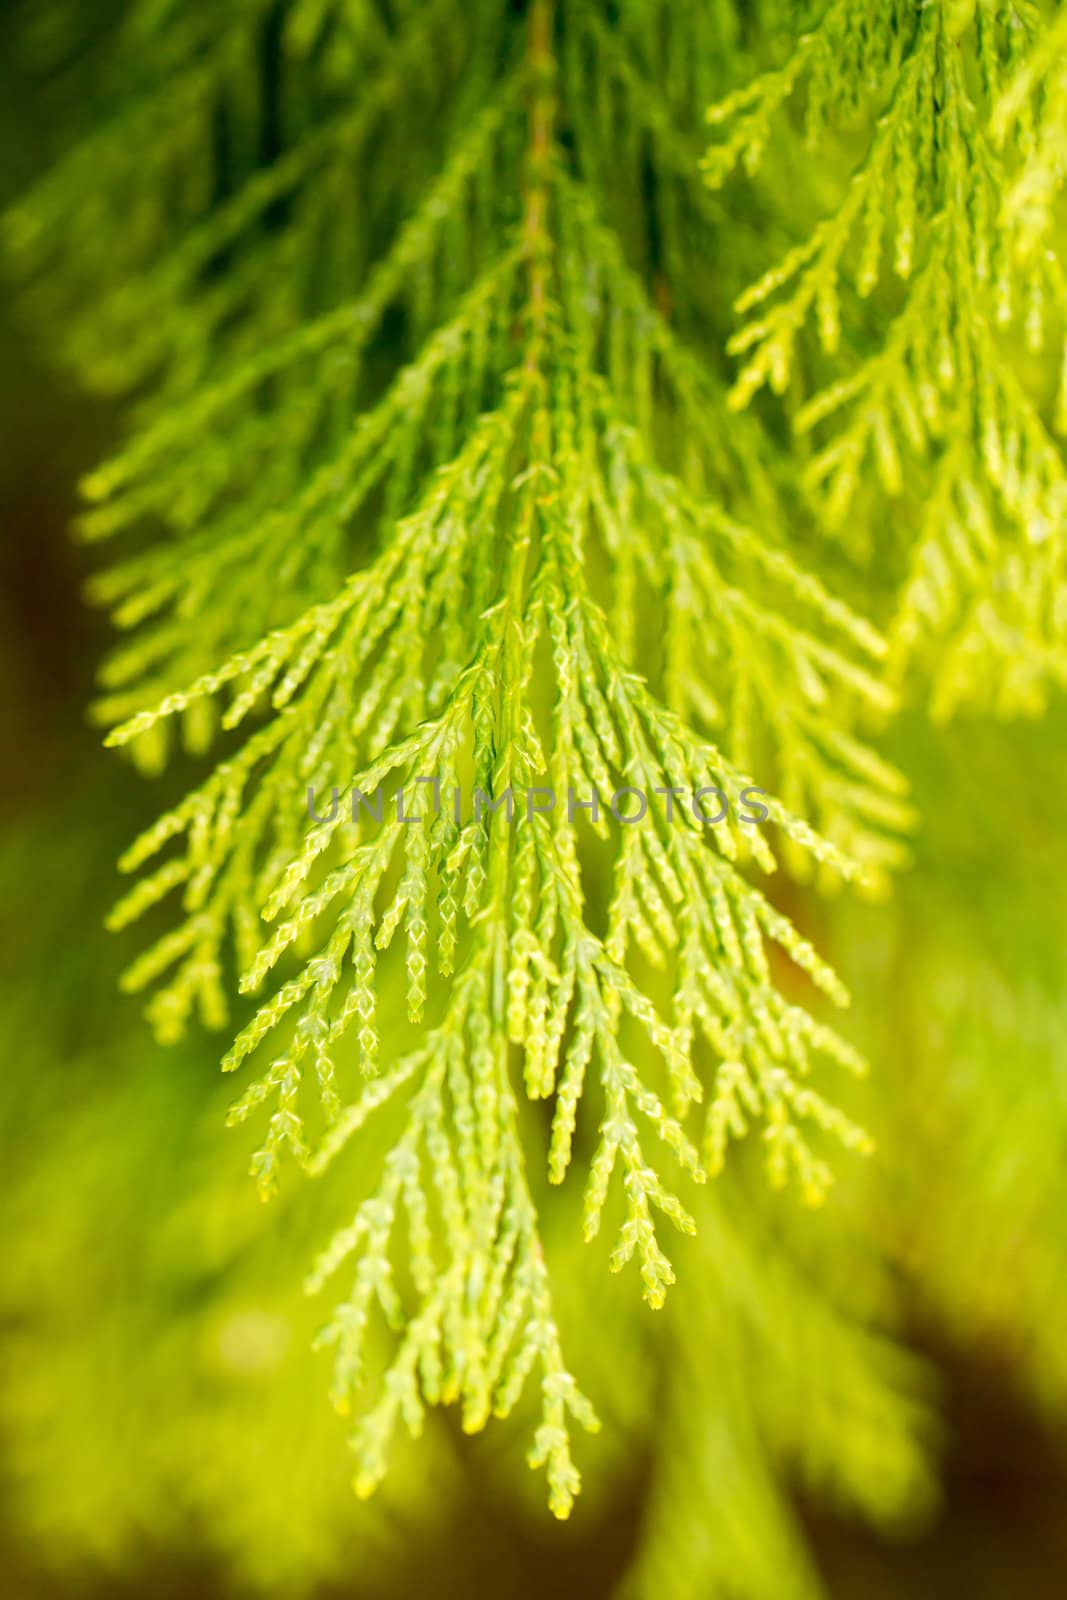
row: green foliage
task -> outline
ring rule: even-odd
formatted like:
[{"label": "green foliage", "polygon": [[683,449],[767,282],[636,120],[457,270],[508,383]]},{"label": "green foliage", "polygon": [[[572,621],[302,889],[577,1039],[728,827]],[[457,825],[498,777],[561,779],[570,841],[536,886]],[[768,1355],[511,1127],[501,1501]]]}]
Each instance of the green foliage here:
[{"label": "green foliage", "polygon": [[[865,1137],[804,1078],[818,1058],[855,1068],[855,1053],[775,984],[764,945],[776,942],[837,1002],[842,986],[740,868],[774,866],[763,835],[731,819],[710,831],[684,805],[623,836],[593,908],[563,798],[570,791],[745,789],[759,712],[790,805],[768,804],[792,845],[850,877],[894,858],[879,825],[905,820],[897,779],[847,732],[859,706],[887,702],[868,666],[881,641],[746,516],[769,524],[780,494],[757,428],[721,435],[722,379],[657,306],[651,285],[604,223],[614,190],[601,176],[619,115],[641,115],[633,166],[671,153],[649,216],[629,219],[661,248],[660,299],[706,228],[696,171],[677,173],[679,144],[708,87],[674,71],[665,103],[627,25],[612,33],[594,6],[508,25],[495,8],[420,7],[390,35],[352,37],[349,12],[294,6],[279,24],[276,107],[248,104],[247,64],[265,19],[257,4],[236,8],[221,31],[155,7],[134,9],[119,37],[116,69],[132,88],[92,145],[80,144],[13,220],[16,250],[44,262],[73,226],[104,238],[132,211],[128,259],[78,262],[107,276],[90,324],[72,329],[72,355],[107,384],[153,379],[131,442],[89,481],[88,538],[163,523],[147,547],[103,573],[94,588],[133,637],[109,662],[99,714],[150,769],[163,758],[168,720],[181,715],[194,752],[221,726],[255,730],[125,855],[128,871],[163,857],[114,912],[118,928],[180,890],[182,917],[126,973],[130,990],[161,982],[149,1012],[162,1039],[179,1037],[194,1006],[209,1025],[223,1022],[227,942],[250,992],[280,965],[284,980],[238,1036],[223,1065],[263,1062],[230,1116],[270,1113],[252,1171],[269,1194],[286,1150],[317,1172],[394,1096],[406,1097],[406,1120],[374,1189],[311,1275],[313,1288],[354,1256],[355,1285],[323,1335],[336,1348],[335,1401],[344,1410],[361,1384],[363,1334],[375,1309],[398,1333],[384,1389],[355,1431],[361,1492],[379,1481],[396,1421],[420,1428],[424,1404],[459,1398],[467,1428],[510,1410],[535,1372],[545,1408],[530,1460],[548,1467],[552,1508],[564,1515],[576,1489],[566,1416],[596,1425],[564,1363],[518,1133],[510,1048],[520,1047],[527,1094],[555,1100],[548,1170],[566,1176],[582,1098],[599,1127],[585,1191],[585,1236],[598,1232],[615,1174],[626,1200],[612,1265],[638,1259],[647,1300],[657,1307],[674,1276],[655,1219],[696,1226],[664,1161],[696,1181],[722,1165],[728,1139],[763,1121],[771,1173],[819,1199],[830,1174],[803,1127],[861,1148]],[[456,818],[423,787],[420,823],[354,821],[346,808],[308,830],[305,794],[336,782],[365,794],[432,775],[447,797],[466,773],[494,806],[549,779],[560,801],[553,816]],[[431,77],[449,136],[432,176],[380,196],[353,175],[388,163],[404,88],[418,70]],[[380,1060],[377,969],[392,944],[403,945],[410,1049],[398,1023]],[[693,1063],[698,1035],[717,1060],[700,1149],[683,1124],[707,1090]],[[712,25],[698,7],[675,9],[671,47],[694,49]],[[376,63],[371,96],[339,110],[356,48]],[[211,127],[223,112],[234,153],[213,176]],[[393,1252],[402,1231],[412,1283],[406,1304],[394,1278]],[[272,166],[248,165],[270,124],[280,147]],[[668,648],[644,677],[651,615]],[[150,92],[128,62],[134,50],[164,77]],[[730,491],[736,461],[753,474],[744,498]],[[819,836],[796,813],[804,802],[827,831]],[[404,327],[382,350],[387,318]]]},{"label": "green foliage", "polygon": [[[932,673],[937,715],[974,701],[1030,711],[1064,671],[1062,395],[1053,397],[1042,359],[1065,335],[1057,208],[1064,161],[1063,19],[1005,1],[805,7],[682,0],[533,0],[524,11],[483,0],[242,0],[225,8],[137,0],[110,37],[88,126],[7,219],[8,250],[68,360],[97,388],[131,396],[128,438],[85,483],[84,538],[125,544],[90,586],[125,637],[103,668],[96,718],[149,775],[182,743],[207,773],[125,852],[136,881],[110,919],[153,929],[125,976],[164,1042],[229,1022],[231,990],[251,996],[223,1065],[249,1075],[228,1120],[255,1130],[252,1173],[267,1198],[291,1159],[326,1185],[341,1224],[309,1274],[315,1291],[345,1267],[352,1282],[319,1337],[334,1355],[333,1401],[353,1424],[359,1494],[379,1485],[400,1426],[419,1434],[429,1408],[454,1402],[467,1432],[521,1409],[555,1514],[568,1515],[579,1485],[570,1432],[599,1426],[582,1365],[569,1353],[545,1234],[560,1214],[588,1241],[610,1231],[612,1268],[635,1262],[649,1306],[662,1307],[679,1255],[699,1288],[672,1321],[679,1374],[699,1369],[715,1328],[717,1362],[670,1402],[680,1430],[694,1391],[692,1476],[683,1490],[667,1463],[632,1584],[662,1594],[677,1524],[692,1535],[676,1593],[724,1592],[746,1560],[730,1526],[768,1532],[738,1591],[764,1595],[780,1562],[812,1594],[777,1475],[799,1464],[881,1519],[924,1497],[918,1376],[881,1330],[897,1313],[883,1284],[836,1282],[854,1248],[835,1208],[824,1255],[755,1183],[736,1141],[758,1130],[772,1182],[823,1199],[834,1146],[873,1148],[853,1110],[864,1059],[825,1019],[846,987],[765,886],[779,859],[793,878],[885,891],[915,817],[903,777],[867,742],[902,690]],[[821,1354],[827,1389],[811,1413],[812,1373],[766,1333],[776,1322]],[[624,789],[668,801],[628,827],[607,806]],[[687,799],[711,787],[730,798],[728,819],[707,827]],[[764,785],[770,833],[738,820],[737,797]],[[698,1538],[706,1495],[729,1478],[714,1539]],[[602,811],[574,827],[565,798],[597,791]],[[582,1206],[545,1194],[578,1167]],[[794,1264],[812,1251],[816,1289]],[[1033,363],[1011,359],[1021,329]]]},{"label": "green foliage", "polygon": [[[742,320],[728,347],[743,360],[730,400],[741,409],[763,385],[796,392],[791,424],[809,454],[805,476],[831,530],[848,543],[874,524],[903,529],[906,542],[890,632],[890,673],[898,683],[913,662],[933,676],[933,712],[944,719],[962,704],[989,703],[1002,714],[1041,708],[1046,684],[1065,681],[1063,539],[1067,486],[1060,439],[1067,430],[1067,289],[1057,214],[1064,169],[1063,15],[1047,22],[1039,5],[1002,0],[914,5],[891,1],[858,8],[842,1],[825,5],[784,62],[719,102],[709,116],[715,133],[705,172],[716,188],[739,162],[756,174],[766,147],[775,193],[798,172],[801,149],[822,152],[838,132],[868,143],[836,195],[823,182],[794,187],[809,214],[811,195],[823,215],[817,225],[748,286],[735,303]],[[1057,393],[1047,383],[1046,349],[1062,373]],[[781,113],[792,99],[803,105],[799,127]],[[1019,363],[1020,344],[1035,359]]]},{"label": "green foliage", "polygon": [[[18,966],[26,975],[46,973],[24,1005],[5,966],[0,1045],[21,1056],[0,1097],[0,1140],[7,1162],[0,1217],[9,1244],[0,1295],[0,1411],[22,1544],[58,1586],[98,1580],[107,1593],[146,1552],[171,1565],[192,1549],[214,1562],[237,1593],[306,1595],[359,1573],[360,1593],[408,1594],[427,1583],[423,1567],[458,1572],[472,1519],[513,1520],[538,1545],[546,1538],[537,1487],[524,1494],[520,1443],[530,1404],[506,1439],[477,1452],[431,1417],[417,1447],[397,1448],[382,1494],[365,1506],[354,1501],[308,1346],[318,1310],[299,1295],[300,1272],[326,1212],[344,1204],[352,1176],[338,1163],[323,1175],[324,1193],[299,1185],[265,1211],[218,1131],[226,1096],[204,1043],[186,1039],[161,1063],[109,999],[118,953],[100,940],[63,938],[71,923],[91,929],[106,903],[111,874],[102,846],[113,783],[88,751],[92,781],[78,787],[76,808],[57,802],[0,852],[0,887],[32,909]],[[844,1186],[814,1218],[768,1192],[758,1172],[733,1168],[697,1197],[698,1234],[684,1242],[677,1290],[663,1316],[649,1318],[625,1281],[589,1268],[580,1234],[580,1195],[564,1191],[545,1224],[561,1325],[605,1424],[583,1461],[582,1537],[612,1503],[642,1455],[651,1455],[652,1495],[623,1585],[629,1595],[720,1593],[820,1592],[789,1495],[794,1479],[893,1528],[928,1504],[929,1377],[894,1339],[899,1313],[892,1272],[870,1252],[881,1169],[864,1164],[862,1184]],[[68,888],[63,900],[32,895],[39,859],[52,860]],[[371,1121],[365,1160],[389,1159],[391,1131]],[[386,1359],[388,1329],[368,1329],[368,1366]],[[536,1107],[524,1107],[523,1141],[538,1134]],[[477,1593],[458,1577],[432,1593]],[[233,1135],[250,1152],[248,1128]]]}]

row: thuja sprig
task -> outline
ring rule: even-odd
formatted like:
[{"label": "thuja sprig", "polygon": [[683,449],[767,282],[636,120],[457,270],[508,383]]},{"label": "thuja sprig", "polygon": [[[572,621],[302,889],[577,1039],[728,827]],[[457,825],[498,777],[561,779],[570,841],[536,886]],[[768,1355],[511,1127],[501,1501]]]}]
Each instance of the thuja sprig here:
[{"label": "thuja sprig", "polygon": [[[312,1278],[316,1287],[347,1261],[355,1282],[323,1335],[335,1352],[335,1400],[355,1412],[360,1491],[378,1483],[397,1421],[417,1432],[427,1405],[458,1401],[468,1428],[511,1411],[532,1379],[543,1407],[531,1459],[547,1468],[552,1509],[566,1515],[577,1486],[567,1421],[595,1422],[565,1363],[519,1122],[525,1099],[549,1101],[548,1178],[583,1182],[585,1236],[613,1230],[612,1267],[634,1262],[654,1308],[675,1276],[667,1239],[696,1225],[689,1190],[722,1168],[731,1140],[761,1129],[770,1176],[817,1202],[831,1178],[826,1144],[867,1145],[814,1079],[863,1064],[819,1013],[785,997],[770,949],[776,947],[832,1005],[848,999],[837,977],[758,885],[777,859],[877,885],[901,856],[902,780],[864,742],[862,721],[887,710],[881,637],[795,561],[782,530],[804,504],[753,418],[730,419],[724,376],[692,335],[696,303],[675,280],[715,207],[688,166],[692,134],[675,126],[676,108],[705,94],[678,41],[707,39],[702,6],[673,6],[667,99],[649,79],[651,41],[628,11],[613,31],[598,6],[533,0],[521,25],[498,6],[398,6],[395,36],[365,40],[378,88],[356,112],[335,102],[341,15],[281,35],[291,141],[269,165],[236,166],[219,203],[149,231],[162,256],[105,308],[153,329],[128,377],[158,377],[127,445],[88,482],[87,537],[153,534],[94,584],[130,637],[105,669],[107,741],[155,767],[178,720],[194,753],[226,740],[209,775],[130,847],[122,866],[141,875],[112,918],[119,927],[180,898],[176,923],[127,970],[162,1038],[224,1019],[231,963],[258,1005],[223,1061],[250,1076],[230,1115],[264,1128],[252,1172],[268,1196],[288,1159],[320,1172],[381,1112],[389,1153]],[[557,793],[739,791],[769,773],[769,837],[731,817],[709,830],[684,806],[617,829],[591,811],[588,836],[561,808],[508,825],[507,796],[547,778]],[[435,137],[394,194],[375,185],[371,144],[416,62],[431,82]],[[632,106],[623,168],[663,164],[653,214],[608,228],[615,175],[603,142]],[[146,8],[145,26],[180,85],[228,82],[209,35],[191,42]],[[405,790],[415,821],[338,805],[309,827],[307,792],[373,793],[386,782]],[[34,250],[53,246],[66,174],[46,187]],[[488,804],[466,819],[435,802],[464,779]],[[227,53],[263,21],[251,3],[218,40]],[[655,267],[640,259],[643,228],[661,241]],[[113,176],[128,125],[121,117],[105,168]]]},{"label": "thuja sprig", "polygon": [[[709,115],[716,136],[705,167],[709,182],[719,186],[739,161],[754,175],[760,165],[772,117],[788,142],[782,110],[804,85],[808,145],[857,112],[856,82],[868,86],[860,105],[878,115],[837,207],[737,297],[740,325],[729,344],[740,365],[730,403],[743,409],[761,388],[801,391],[793,419],[798,434],[814,441],[807,478],[831,528],[844,539],[876,484],[890,505],[914,495],[913,465],[922,473],[924,506],[917,517],[891,632],[890,676],[898,683],[913,662],[932,669],[934,715],[989,697],[1002,712],[1034,709],[1067,671],[1062,578],[1067,481],[1060,444],[1063,398],[1052,408],[1015,373],[1015,330],[1035,354],[1064,335],[1064,273],[1047,221],[1058,178],[1055,127],[1063,89],[1051,64],[1060,23],[1040,30],[1038,8],[991,1],[903,6],[887,0],[861,19],[847,4],[829,4],[811,30],[798,37],[790,59],[719,102]],[[885,287],[891,276],[904,286],[895,294]]]}]

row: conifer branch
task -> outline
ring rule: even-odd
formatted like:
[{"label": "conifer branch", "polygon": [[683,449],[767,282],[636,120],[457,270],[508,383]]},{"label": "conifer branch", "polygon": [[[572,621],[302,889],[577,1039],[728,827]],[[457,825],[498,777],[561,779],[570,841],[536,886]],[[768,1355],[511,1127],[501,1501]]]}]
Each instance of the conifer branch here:
[{"label": "conifer branch", "polygon": [[[272,164],[237,165],[219,202],[155,228],[148,272],[137,249],[78,355],[88,363],[113,313],[148,331],[123,373],[157,380],[124,448],[90,478],[83,532],[92,539],[150,537],[93,584],[129,638],[105,667],[98,717],[149,772],[167,759],[176,722],[194,756],[232,734],[213,770],[128,850],[122,867],[142,875],[112,915],[117,928],[179,901],[174,923],[125,973],[163,1040],[226,1018],[230,963],[257,1004],[222,1063],[250,1073],[230,1120],[263,1128],[252,1171],[266,1197],[292,1160],[315,1175],[344,1156],[388,1103],[397,1134],[311,1279],[316,1288],[346,1262],[355,1278],[323,1335],[335,1352],[334,1400],[353,1411],[361,1493],[380,1481],[397,1424],[419,1431],[426,1406],[457,1401],[470,1429],[513,1409],[528,1382],[538,1384],[542,1415],[530,1459],[547,1469],[551,1507],[565,1516],[578,1486],[567,1422],[596,1423],[566,1364],[519,1126],[525,1100],[551,1101],[546,1176],[582,1183],[585,1237],[612,1230],[611,1267],[636,1263],[648,1304],[659,1308],[675,1275],[663,1232],[693,1233],[696,1187],[724,1167],[732,1141],[761,1130],[769,1177],[818,1203],[832,1178],[828,1146],[870,1147],[815,1079],[864,1063],[818,1013],[789,998],[775,949],[835,1006],[848,1000],[839,978],[754,881],[784,857],[791,870],[883,886],[911,819],[901,778],[865,744],[863,721],[888,710],[881,636],[797,560],[782,530],[807,512],[760,423],[730,416],[725,375],[698,335],[700,294],[685,276],[720,212],[693,172],[690,144],[706,81],[685,48],[716,30],[696,1],[670,8],[672,102],[649,78],[656,42],[635,11],[532,0],[519,39],[511,13],[441,1],[363,37],[377,87],[354,111],[337,99],[312,22],[283,31],[282,80],[310,108]],[[370,154],[417,63],[435,89],[438,122],[409,187],[377,195]],[[85,170],[76,159],[18,209],[29,255],[56,252],[66,191],[78,226]],[[193,43],[147,11],[147,49],[179,85],[229,82],[210,36]],[[235,15],[217,48],[247,50],[263,20],[256,5]],[[101,144],[110,187],[136,106]],[[628,210],[618,213],[614,145],[623,125]],[[744,793],[759,793],[771,837],[737,814]],[[648,808],[637,827],[615,818],[627,793]],[[696,797],[724,795],[727,813],[711,825]],[[586,808],[592,836],[574,825],[572,796]],[[650,162],[653,195],[630,175]]]},{"label": "conifer branch", "polygon": [[[920,660],[933,669],[935,716],[990,695],[1000,711],[1034,710],[1065,671],[1062,532],[1067,504],[1067,472],[1057,434],[1062,402],[1051,412],[1014,377],[1007,341],[1017,329],[1034,353],[1065,332],[1064,270],[1054,247],[1035,255],[1058,179],[1050,142],[1037,154],[1028,128],[1035,117],[1054,128],[1056,87],[1045,82],[1056,25],[1039,33],[1036,11],[993,0],[961,5],[943,2],[916,8],[882,4],[862,26],[846,4],[829,4],[813,29],[797,39],[791,59],[720,102],[709,115],[717,136],[705,172],[717,187],[740,160],[757,172],[771,123],[807,79],[807,144],[852,105],[852,54],[864,62],[874,121],[867,149],[836,208],[736,300],[741,324],[729,345],[742,364],[730,399],[743,409],[762,387],[814,389],[793,412],[797,432],[816,438],[807,479],[831,529],[840,536],[875,481],[890,506],[905,500],[912,466],[923,472],[928,513],[910,550],[891,633],[890,673],[896,683]],[[905,287],[895,309],[882,312],[883,248],[892,244],[892,271]],[[1024,297],[1015,290],[1023,268],[1029,285]],[[972,91],[967,58],[973,56],[977,89]]]}]

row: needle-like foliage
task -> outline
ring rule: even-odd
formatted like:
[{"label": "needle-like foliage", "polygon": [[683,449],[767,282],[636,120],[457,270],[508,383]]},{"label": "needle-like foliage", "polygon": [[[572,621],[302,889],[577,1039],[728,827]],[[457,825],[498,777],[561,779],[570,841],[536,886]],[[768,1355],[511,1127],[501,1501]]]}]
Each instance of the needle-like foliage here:
[{"label": "needle-like foliage", "polygon": [[[807,483],[843,541],[879,512],[887,528],[903,527],[904,562],[890,635],[892,675],[898,682],[913,661],[933,676],[933,713],[945,718],[962,704],[990,704],[1002,714],[1041,708],[1048,683],[1063,685],[1067,661],[1064,543],[1067,485],[1061,441],[1067,430],[1067,292],[1058,206],[1065,160],[1064,19],[1017,0],[883,0],[860,7],[842,1],[806,9],[786,59],[718,102],[709,114],[714,141],[704,169],[714,188],[741,162],[754,175],[767,149],[776,189],[801,156],[847,140],[846,185],[815,200],[824,213],[816,228],[786,250],[737,297],[740,324],[729,343],[740,364],[730,403],[743,409],[762,386],[795,391],[792,425],[810,447]],[[1060,352],[1058,390],[1049,391],[1042,354]]]},{"label": "needle-like foliage", "polygon": [[[784,63],[729,94],[794,8],[719,1],[239,0],[224,7],[137,0],[109,40],[91,127],[7,219],[8,249],[71,360],[96,385],[132,396],[129,437],[86,484],[85,539],[126,541],[91,586],[127,637],[105,665],[97,718],[148,773],[162,768],[179,727],[188,753],[214,765],[123,857],[137,881],[111,917],[116,929],[145,917],[157,933],[125,974],[163,1040],[227,1020],[233,980],[256,999],[223,1063],[248,1078],[230,1116],[263,1129],[252,1172],[268,1196],[287,1156],[319,1174],[379,1121],[390,1136],[309,1281],[317,1289],[344,1266],[352,1286],[326,1324],[338,1409],[356,1411],[357,1489],[376,1487],[398,1422],[418,1433],[426,1407],[455,1400],[470,1431],[513,1409],[532,1380],[541,1405],[530,1461],[547,1469],[552,1510],[566,1516],[578,1486],[569,1430],[598,1425],[565,1357],[542,1238],[540,1167],[555,1184],[580,1165],[586,1238],[611,1226],[614,1268],[635,1260],[650,1306],[675,1279],[663,1225],[696,1231],[692,1186],[721,1171],[731,1142],[759,1129],[772,1179],[819,1201],[831,1178],[827,1146],[869,1147],[823,1080],[864,1065],[820,1007],[848,999],[839,979],[765,889],[778,855],[795,874],[884,886],[912,819],[902,777],[868,745],[864,724],[891,711],[903,662],[937,636],[940,707],[968,698],[996,656],[1003,705],[1030,704],[1037,680],[1061,674],[1063,466],[1043,419],[1003,352],[1016,261],[1037,261],[1024,314],[1035,346],[1064,305],[1055,253],[1046,248],[1061,165],[1059,57],[1010,4],[823,6]],[[739,160],[754,172],[774,113],[803,92],[810,139],[869,101],[886,105],[844,199],[802,240],[774,193],[736,209],[714,191]],[[908,453],[924,461],[926,505],[888,644],[814,569],[815,534],[871,498],[869,458],[887,495],[904,496]],[[855,323],[854,369],[807,395],[792,419],[804,434],[837,429],[805,464],[748,401],[796,376],[812,319],[828,360]],[[905,294],[868,309],[887,235]],[[549,1107],[536,1163],[519,1121],[522,1095]],[[393,1330],[388,1356],[368,1371],[370,1324]],[[733,301],[749,319],[730,347],[723,355]],[[781,263],[759,277],[768,238],[782,245]],[[700,174],[707,104],[717,141]]]}]

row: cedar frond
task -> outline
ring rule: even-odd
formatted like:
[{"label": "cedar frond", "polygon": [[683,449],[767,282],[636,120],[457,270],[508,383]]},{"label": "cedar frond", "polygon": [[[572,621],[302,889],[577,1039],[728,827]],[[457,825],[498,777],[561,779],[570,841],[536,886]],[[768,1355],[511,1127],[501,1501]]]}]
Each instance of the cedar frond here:
[{"label": "cedar frond", "polygon": [[[890,710],[883,639],[792,554],[784,530],[809,514],[761,425],[733,415],[712,339],[722,300],[686,268],[724,224],[697,171],[698,124],[719,44],[739,48],[727,10],[698,4],[613,8],[534,0],[521,27],[503,6],[394,4],[388,28],[373,5],[241,2],[224,22],[144,1],[115,41],[114,115],[12,213],[8,242],[78,367],[101,386],[139,392],[127,443],[87,481],[83,537],[134,542],[92,585],[128,638],[105,664],[96,716],[149,773],[165,763],[176,724],[194,757],[219,747],[214,769],[127,851],[122,867],[141,876],[112,916],[117,928],[179,901],[172,925],[126,971],[162,1040],[227,1019],[230,964],[259,1002],[223,1062],[253,1073],[230,1118],[266,1126],[252,1171],[266,1196],[288,1156],[318,1172],[386,1105],[404,1109],[383,1173],[313,1275],[315,1284],[352,1256],[356,1283],[324,1335],[336,1348],[335,1398],[347,1408],[360,1384],[362,1339],[372,1311],[397,1332],[392,1366],[354,1433],[364,1490],[378,1482],[396,1420],[417,1432],[425,1405],[457,1399],[471,1428],[511,1409],[536,1371],[543,1412],[531,1459],[547,1466],[552,1509],[565,1516],[577,1487],[566,1418],[595,1423],[564,1363],[517,1124],[518,1094],[553,1100],[548,1175],[560,1183],[586,1140],[585,1236],[621,1214],[611,1265],[636,1261],[651,1306],[674,1279],[662,1226],[693,1232],[688,1187],[721,1170],[731,1141],[760,1128],[771,1178],[820,1201],[831,1178],[827,1142],[862,1151],[869,1141],[812,1079],[863,1062],[817,1012],[787,994],[792,968],[838,1006],[848,998],[837,976],[758,885],[777,858],[758,821],[768,821],[791,869],[880,886],[904,856],[898,836],[912,821],[901,777],[865,744],[863,723]],[[429,135],[401,157],[396,112],[420,83]],[[265,50],[276,68],[250,99],[248,61]],[[69,230],[100,242],[68,259]]]},{"label": "cedar frond", "polygon": [[891,630],[891,679],[920,663],[934,673],[933,711],[944,718],[960,705],[990,700],[1000,712],[1033,710],[1067,670],[1063,573],[1067,478],[1061,445],[1064,399],[1050,406],[1038,386],[1017,375],[1014,353],[1020,339],[1033,354],[1066,343],[1064,271],[1050,217],[1062,176],[1062,87],[1056,63],[1063,18],[1044,27],[1037,8],[989,0],[909,6],[889,0],[859,15],[847,4],[831,2],[785,62],[718,103],[709,117],[717,133],[705,173],[718,186],[739,161],[757,171],[772,118],[803,93],[805,144],[814,151],[863,112],[872,118],[867,145],[835,209],[747,288],[735,304],[743,322],[729,345],[742,364],[731,397],[740,409],[763,387],[798,390],[793,427],[814,442],[807,481],[832,530],[847,541],[851,522],[868,520],[877,485],[890,523],[917,530],[908,550]]}]

